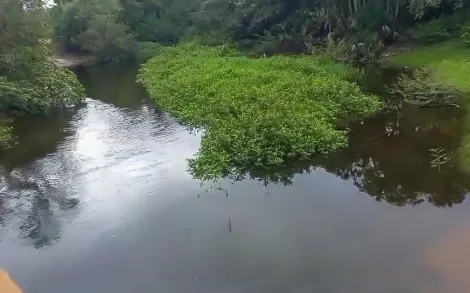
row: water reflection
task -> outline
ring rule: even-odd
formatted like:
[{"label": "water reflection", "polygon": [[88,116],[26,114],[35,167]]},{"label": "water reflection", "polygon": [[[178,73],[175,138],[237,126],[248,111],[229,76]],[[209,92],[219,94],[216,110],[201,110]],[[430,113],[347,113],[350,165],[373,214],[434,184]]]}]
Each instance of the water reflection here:
[{"label": "water reflection", "polygon": [[[252,171],[249,177],[266,183],[291,185],[296,174],[308,174],[317,168],[321,168],[343,179],[352,181],[355,186],[378,201],[384,201],[397,206],[414,205],[427,202],[439,207],[449,207],[463,202],[470,188],[470,177],[459,169],[458,158],[458,150],[461,143],[461,135],[464,130],[464,114],[457,109],[425,109],[407,108],[398,113],[393,113],[370,119],[352,126],[350,133],[350,146],[327,156],[319,156],[310,161],[297,163],[280,170],[265,172]],[[439,167],[431,165],[433,158],[430,150],[434,148],[441,148],[453,160]]]},{"label": "water reflection", "polygon": [[470,263],[467,258],[468,252],[468,248],[470,244],[470,229],[467,227],[459,229],[454,229],[439,241],[426,250],[425,255],[425,259],[427,263],[439,277],[440,276],[446,280],[449,288],[441,292],[456,292],[463,293],[470,292],[470,281],[469,277],[470,271]]},{"label": "water reflection", "polygon": [[16,165],[28,164],[35,160],[56,152],[61,143],[67,136],[71,135],[70,121],[75,112],[75,108],[70,110],[54,113],[45,117],[17,117],[13,122],[13,134],[16,140],[15,146],[11,149],[3,150],[0,159],[0,164],[7,170],[12,170]]},{"label": "water reflection", "polygon": [[137,109],[143,104],[155,106],[148,97],[144,88],[136,84],[137,70],[138,67],[134,64],[126,65],[104,67],[78,68],[76,71],[79,77],[80,81],[84,86],[88,96],[114,105],[121,108],[133,109]]},{"label": "water reflection", "polygon": [[[132,199],[143,195],[139,192],[125,193],[130,186],[159,181],[174,176],[182,179],[186,174],[172,174],[174,165],[186,165],[186,158],[190,157],[198,147],[199,139],[184,132],[170,116],[152,106],[136,85],[133,79],[126,79],[128,83],[106,85],[105,88],[118,88],[114,90],[104,91],[95,90],[94,87],[104,87],[102,83],[89,84],[87,90],[91,93],[103,95],[98,97],[112,101],[113,96],[122,91],[129,102],[118,99],[114,105],[88,98],[86,105],[75,111],[67,111],[48,117],[23,117],[15,121],[15,132],[19,143],[0,156],[0,226],[0,239],[9,233],[16,234],[20,239],[27,240],[34,248],[44,248],[56,243],[61,237],[64,225],[73,223],[79,214],[83,218],[79,221],[86,222],[91,211],[106,202],[103,215],[115,208],[126,210],[130,208]],[[187,149],[184,139],[189,135],[193,140],[189,141],[192,147]],[[140,93],[137,99],[128,92]],[[132,89],[119,91],[119,87]],[[185,168],[178,169],[185,173]]]},{"label": "water reflection", "polygon": [[54,179],[54,178],[44,174],[44,170],[39,170],[35,168],[29,169],[17,169],[10,171],[0,170],[0,225],[5,228],[8,224],[15,227],[19,230],[20,238],[29,240],[35,248],[41,248],[51,245],[60,238],[63,217],[78,207],[79,202],[78,198],[73,196],[69,190],[65,190],[63,183]]}]

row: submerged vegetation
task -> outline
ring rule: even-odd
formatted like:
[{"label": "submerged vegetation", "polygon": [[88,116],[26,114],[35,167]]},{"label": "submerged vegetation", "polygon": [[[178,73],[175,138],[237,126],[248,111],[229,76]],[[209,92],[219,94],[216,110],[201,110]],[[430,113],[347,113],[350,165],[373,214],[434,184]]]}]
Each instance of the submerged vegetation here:
[{"label": "submerged vegetation", "polygon": [[408,103],[420,107],[445,106],[459,106],[459,99],[461,94],[454,87],[439,82],[434,76],[433,68],[425,67],[424,68],[415,70],[411,75],[403,74],[398,77],[397,83],[388,88],[390,93],[401,98]]},{"label": "submerged vegetation", "polygon": [[247,171],[281,166],[294,159],[306,159],[317,153],[327,153],[347,145],[346,126],[349,119],[358,119],[373,114],[381,108],[381,103],[377,97],[364,94],[355,83],[349,81],[355,73],[353,69],[329,61],[313,59],[309,57],[275,57],[254,59],[242,56],[226,47],[206,47],[193,43],[187,43],[174,48],[168,48],[144,65],[140,73],[140,80],[159,104],[186,126],[204,130],[201,147],[195,159],[190,161],[190,168],[195,177],[202,179],[216,179],[223,176],[243,176]]}]

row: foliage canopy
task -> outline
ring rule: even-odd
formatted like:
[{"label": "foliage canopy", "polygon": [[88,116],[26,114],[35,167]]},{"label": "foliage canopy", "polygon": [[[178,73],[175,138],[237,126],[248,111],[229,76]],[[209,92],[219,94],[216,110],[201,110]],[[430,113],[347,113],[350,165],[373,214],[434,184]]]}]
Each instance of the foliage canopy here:
[{"label": "foliage canopy", "polygon": [[[233,43],[256,54],[286,52],[305,52],[331,39],[338,41],[344,39],[356,49],[370,53],[380,51],[384,45],[405,38],[404,30],[423,20],[427,21],[458,11],[468,11],[468,0],[269,0],[243,0],[239,1],[227,0],[56,0],[58,6],[54,8],[57,21],[55,35],[66,52],[74,52],[97,55],[105,61],[133,57],[140,52],[134,42],[154,42],[164,45],[174,45],[187,38],[198,38],[209,44]],[[419,29],[411,34],[423,41],[435,41],[445,39],[453,35],[460,24],[449,17],[450,21],[436,22],[434,30]]]},{"label": "foliage canopy", "polygon": [[200,129],[204,131],[201,147],[195,159],[190,160],[190,170],[197,179],[214,179],[225,176],[241,177],[248,171],[280,167],[292,160],[308,158],[317,153],[327,153],[347,145],[346,126],[349,119],[359,119],[372,114],[381,108],[381,103],[377,97],[362,93],[357,85],[349,81],[357,71],[329,61],[317,60],[307,57],[275,57],[254,59],[242,56],[225,46],[217,47],[206,47],[193,43],[188,43],[172,48],[168,48],[145,64],[140,71],[139,80],[162,107],[191,129]]}]

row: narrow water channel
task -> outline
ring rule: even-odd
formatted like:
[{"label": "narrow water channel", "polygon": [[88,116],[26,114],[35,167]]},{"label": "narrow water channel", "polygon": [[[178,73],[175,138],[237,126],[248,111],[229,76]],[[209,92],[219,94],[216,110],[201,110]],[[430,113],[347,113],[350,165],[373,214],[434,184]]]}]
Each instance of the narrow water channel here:
[{"label": "narrow water channel", "polygon": [[470,243],[470,206],[465,199],[470,187],[470,178],[451,163],[439,167],[431,165],[430,149],[442,148],[450,152],[457,151],[465,118],[455,110],[408,110],[370,119],[351,127],[351,147],[268,178],[256,177],[239,182],[222,181],[213,186],[202,185],[188,174],[186,160],[198,151],[199,137],[188,132],[154,104],[134,81],[134,70],[114,68],[92,68],[78,71],[90,97],[84,107],[41,118],[21,118],[14,122],[19,143],[0,157],[0,267],[4,267],[27,293],[75,293],[90,292],[113,293],[190,293],[278,293],[337,292],[352,293],[469,292],[466,246]]}]

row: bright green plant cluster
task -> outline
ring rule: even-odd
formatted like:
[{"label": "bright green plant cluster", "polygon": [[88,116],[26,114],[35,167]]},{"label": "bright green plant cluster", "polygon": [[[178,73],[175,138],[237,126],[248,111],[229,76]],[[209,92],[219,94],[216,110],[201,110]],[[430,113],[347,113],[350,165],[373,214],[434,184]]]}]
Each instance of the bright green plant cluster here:
[{"label": "bright green plant cluster", "polygon": [[256,59],[242,56],[227,47],[206,47],[193,43],[163,50],[161,54],[149,60],[141,69],[139,79],[159,104],[173,115],[183,124],[192,129],[204,130],[201,147],[195,159],[190,160],[190,170],[195,177],[201,179],[215,179],[226,176],[238,177],[254,170],[281,167],[291,160],[306,159],[317,153],[326,153],[347,145],[347,140],[345,127],[350,119],[358,119],[374,113],[382,107],[378,97],[362,93],[357,85],[349,81],[357,71],[333,62],[306,57],[290,57],[280,56]]}]

